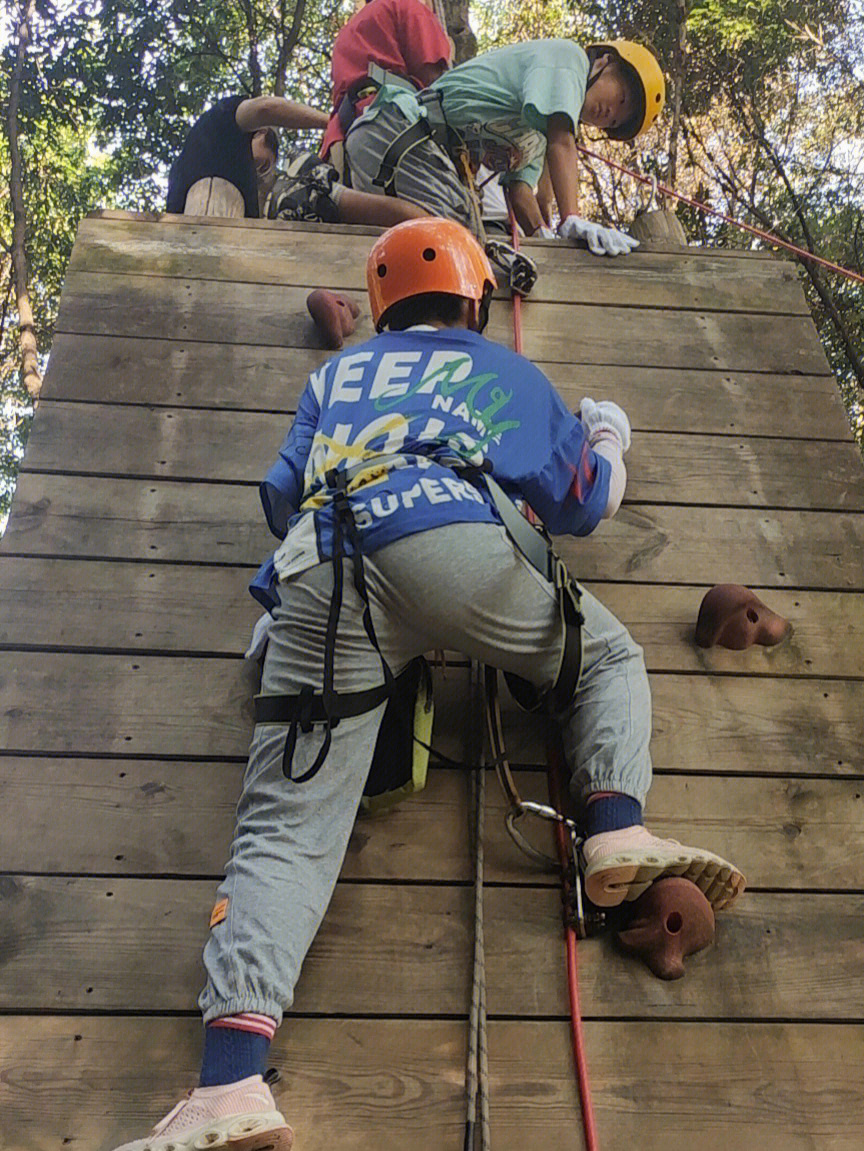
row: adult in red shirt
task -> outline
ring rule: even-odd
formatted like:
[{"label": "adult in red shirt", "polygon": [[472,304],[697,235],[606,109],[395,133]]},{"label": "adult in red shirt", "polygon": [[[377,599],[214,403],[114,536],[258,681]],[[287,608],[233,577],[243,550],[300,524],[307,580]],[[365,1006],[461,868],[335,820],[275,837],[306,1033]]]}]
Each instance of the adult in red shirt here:
[{"label": "adult in red shirt", "polygon": [[[365,6],[347,21],[336,38],[332,52],[333,110],[323,138],[321,156],[336,161],[330,154],[333,146],[344,141],[344,131],[337,114],[343,99],[355,85],[360,86],[367,77],[370,63],[374,63],[386,70],[407,79],[419,89],[425,88],[442,74],[450,65],[452,45],[437,17],[422,0],[367,0]],[[371,101],[375,93],[371,91],[357,101],[356,106],[359,114]]]}]

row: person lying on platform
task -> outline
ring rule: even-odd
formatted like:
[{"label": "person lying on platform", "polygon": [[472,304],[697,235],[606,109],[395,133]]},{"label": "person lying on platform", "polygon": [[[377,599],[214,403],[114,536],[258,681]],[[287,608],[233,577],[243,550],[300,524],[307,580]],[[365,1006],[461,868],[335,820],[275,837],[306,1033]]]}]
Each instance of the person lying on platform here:
[{"label": "person lying on platform", "polygon": [[[167,211],[179,214],[258,219],[268,203],[275,203],[272,195],[276,181],[279,143],[275,127],[297,130],[325,128],[328,116],[318,110],[281,97],[234,97],[221,99],[195,122],[169,174]],[[387,227],[425,214],[421,208],[398,199],[386,204],[380,198],[342,188],[333,169],[317,161],[297,171],[312,154],[304,153],[295,161],[289,188],[283,187],[281,214],[274,209],[270,218],[325,220]]]},{"label": "person lying on platform", "polygon": [[468,61],[445,73],[420,94],[394,77],[380,88],[374,101],[350,129],[344,143],[352,187],[371,193],[395,195],[423,206],[432,214],[458,221],[481,235],[472,193],[465,181],[466,168],[476,171],[481,163],[501,173],[517,220],[527,235],[555,236],[545,223],[533,189],[540,178],[545,155],[561,222],[557,234],[565,240],[586,240],[591,251],[599,255],[619,255],[634,249],[638,242],[620,231],[579,217],[576,130],[579,123],[599,128],[613,139],[630,140],[649,129],[661,112],[665,98],[665,80],[656,58],[646,47],[624,40],[591,45],[585,50],[569,40],[555,39],[507,45]]},{"label": "person lying on platform", "polygon": [[[651,703],[642,652],[625,629],[593,596],[566,579],[550,580],[549,552],[513,502],[524,498],[552,532],[584,536],[617,510],[623,494],[630,428],[624,411],[609,401],[582,400],[580,417],[570,413],[548,380],[531,362],[483,337],[495,276],[474,236],[455,222],[430,218],[401,224],[376,240],[368,259],[367,280],[377,336],[336,356],[311,375],[284,443],[261,488],[266,518],[280,545],[253,580],[252,591],[273,612],[253,737],[226,877],[218,892],[204,954],[207,982],[199,1000],[206,1028],[200,1085],[144,1139],[116,1151],[174,1151],[230,1144],[232,1149],[287,1151],[294,1138],[263,1077],[271,1041],[291,1002],[300,969],[334,892],[385,716],[407,669],[426,651],[449,648],[506,671],[540,694],[560,725],[584,834],[582,857],[587,895],[597,905],[610,907],[635,898],[656,879],[673,873],[693,880],[717,909],[729,906],[745,887],[740,871],[714,854],[654,837],[641,823],[650,780]],[[542,564],[525,551],[525,531],[542,552]]]}]

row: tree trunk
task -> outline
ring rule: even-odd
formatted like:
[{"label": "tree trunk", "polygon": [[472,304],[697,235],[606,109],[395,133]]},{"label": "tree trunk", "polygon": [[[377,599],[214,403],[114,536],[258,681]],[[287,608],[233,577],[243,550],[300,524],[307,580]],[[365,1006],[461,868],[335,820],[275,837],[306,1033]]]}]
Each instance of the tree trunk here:
[{"label": "tree trunk", "polygon": [[686,71],[688,46],[687,29],[687,20],[689,13],[689,0],[677,0],[678,26],[678,34],[673,54],[672,69],[673,92],[669,150],[669,160],[667,178],[667,184],[673,189],[677,178],[678,147],[681,124],[683,90]]},{"label": "tree trunk", "polygon": [[[475,56],[477,51],[477,42],[469,23],[469,0],[440,0],[440,5],[443,12],[445,26],[448,34],[454,42],[454,64],[459,64]],[[439,4],[436,3],[436,12]]]},{"label": "tree trunk", "polygon": [[262,95],[263,88],[262,81],[262,73],[259,54],[259,37],[255,11],[253,5],[253,0],[240,0],[240,4],[244,17],[248,39],[248,47],[247,58],[251,81],[251,97],[257,97]]},{"label": "tree trunk", "polygon": [[285,25],[285,7],[287,0],[281,0],[279,8],[280,25],[279,40],[279,49],[274,71],[273,95],[281,97],[285,95],[287,67],[300,36],[306,5],[306,0],[296,0],[292,22],[290,29],[286,30]]},{"label": "tree trunk", "polygon": [[16,59],[10,82],[8,116],[8,130],[10,153],[10,195],[13,219],[12,242],[12,257],[18,318],[22,381],[28,393],[35,402],[43,385],[38,363],[38,349],[33,315],[28,288],[29,272],[26,250],[26,217],[23,190],[23,174],[19,138],[18,112],[20,104],[21,86],[27,50],[31,41],[31,24],[36,0],[21,0],[16,17],[18,38]]}]

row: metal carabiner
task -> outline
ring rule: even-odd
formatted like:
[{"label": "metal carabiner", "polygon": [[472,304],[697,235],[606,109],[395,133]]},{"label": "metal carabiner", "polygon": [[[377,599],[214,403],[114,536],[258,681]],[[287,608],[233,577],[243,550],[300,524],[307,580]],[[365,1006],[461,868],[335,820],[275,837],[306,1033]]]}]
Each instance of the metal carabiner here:
[{"label": "metal carabiner", "polygon": [[572,820],[558,812],[553,807],[532,801],[523,800],[517,805],[512,805],[505,815],[505,827],[512,840],[528,857],[556,871],[560,871],[560,864],[557,859],[534,847],[516,826],[517,822],[526,815],[532,815],[543,820],[562,824],[567,830],[574,844],[574,853],[581,841],[576,824]]}]

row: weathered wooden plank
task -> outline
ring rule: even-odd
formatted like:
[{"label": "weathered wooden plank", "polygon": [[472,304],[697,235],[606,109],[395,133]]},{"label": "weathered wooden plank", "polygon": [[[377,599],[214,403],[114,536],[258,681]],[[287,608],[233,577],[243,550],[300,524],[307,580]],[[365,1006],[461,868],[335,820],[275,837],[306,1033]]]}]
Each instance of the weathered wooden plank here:
[{"label": "weathered wooden plank", "polygon": [[[192,572],[184,565],[131,563],[18,557],[9,555],[0,562],[0,645],[121,649],[133,651],[240,654],[245,650],[260,608],[246,590],[253,570],[201,565]],[[585,585],[626,624],[645,651],[649,670],[796,676],[861,677],[864,646],[864,595],[852,592],[809,592],[770,588],[763,593],[770,606],[793,623],[792,635],[777,647],[732,652],[718,647],[707,650],[696,647],[693,638],[699,604],[708,587],[596,583]]]},{"label": "weathered wooden plank", "polygon": [[[274,458],[291,421],[268,413],[215,411],[107,404],[99,406],[99,439],[92,438],[93,405],[59,401],[41,406],[31,431],[23,466],[27,470],[258,483],[270,460]],[[637,432],[627,459],[629,500],[683,503],[864,510],[864,470],[859,449],[853,444],[774,439]]]},{"label": "weathered wooden plank", "polygon": [[[658,980],[640,964],[616,953],[610,937],[589,941],[579,947],[580,994],[586,1015],[602,1018],[616,1015],[649,1020],[662,1018],[843,1020],[864,1015],[864,994],[858,990],[864,945],[859,923],[864,904],[861,896],[746,894],[728,914],[718,915],[716,945],[688,963],[686,978],[673,984]],[[495,888],[485,893],[489,1013],[498,1016],[569,1016],[566,977],[560,941],[560,895],[554,890]],[[826,949],[831,951],[830,969],[826,971]]]},{"label": "weathered wooden plank", "polygon": [[[0,900],[5,952],[0,1008],[14,1011],[57,1010],[167,1011],[192,1009],[204,975],[200,958],[215,890],[213,881],[105,878],[0,877]],[[770,895],[750,894],[718,922],[718,947],[690,963],[688,978],[679,985],[662,984],[631,959],[614,954],[610,939],[599,940],[580,948],[580,981],[589,1014],[604,1017],[791,1018],[839,1020],[864,1016],[864,991],[860,978],[864,944],[860,928],[864,897],[847,895]],[[466,1012],[470,996],[473,894],[469,886],[338,885],[321,929],[303,965],[294,1005],[297,1012],[350,1014],[451,1015]],[[568,1017],[567,995],[560,950],[560,896],[554,889],[494,888],[487,893],[489,1013],[496,1015]],[[171,965],[153,965],[152,954],[170,950]],[[830,939],[830,979],[821,960]]]},{"label": "weathered wooden plank", "polygon": [[[860,681],[781,679],[651,674],[653,716],[652,752],[656,768],[684,772],[826,775],[864,775],[861,747],[864,719],[859,716],[864,703],[864,685]],[[530,764],[544,763],[544,739],[533,718],[512,705],[506,711],[507,746],[512,762]]]},{"label": "weathered wooden plank", "polygon": [[774,586],[847,589],[861,589],[864,570],[864,519],[858,513],[712,508],[628,503],[589,537],[579,540],[558,538],[559,551],[575,575],[586,580],[614,580],[709,584],[729,582],[768,588]]},{"label": "weathered wooden plank", "polygon": [[[51,878],[0,876],[0,918],[3,924],[3,973],[0,1008],[8,1010],[192,1010],[204,977],[201,955],[216,889],[214,881]],[[298,1012],[380,1014],[458,1014],[466,1010],[470,992],[471,909],[473,893],[469,887],[350,884],[338,886],[324,923],[305,961],[294,1004]],[[154,964],[153,955],[171,952],[170,964]]]},{"label": "weathered wooden plank", "polygon": [[[592,1021],[585,1026],[600,1145],[612,1151],[629,1146],[644,1151],[667,1151],[671,1129],[681,1151],[858,1151],[864,1092],[861,1074],[864,1039],[859,1025],[625,1023]],[[458,1151],[464,1143],[464,1024],[460,1021],[338,1020],[290,1018],[272,1050],[272,1061],[283,1077],[273,1090],[305,1151],[369,1151],[371,1144],[400,1151]],[[0,1034],[0,1103],[4,1116],[5,1151],[58,1151],[64,1137],[88,1151],[111,1151],[119,1142],[143,1135],[197,1077],[201,1027],[197,1019],[21,1016],[5,1019]],[[506,1147],[516,1136],[523,1151],[583,1151],[579,1108],[566,1023],[497,1021],[489,1024],[493,1140]],[[39,1108],[32,1107],[33,1093],[52,1083]]]},{"label": "weathered wooden plank", "polygon": [[[733,582],[768,588],[778,586],[835,589],[861,589],[864,551],[864,516],[858,513],[627,504],[588,538],[558,540],[561,553],[579,579],[691,583]],[[26,473],[20,478],[2,550],[14,554],[256,565],[272,550],[272,540],[262,519],[255,487],[156,480],[137,480]]]},{"label": "weathered wooden plank", "polygon": [[[366,294],[365,265],[372,237],[306,231],[285,232],[213,229],[206,225],[186,226],[165,220],[155,223],[83,220],[79,229],[69,271],[132,274],[338,289]],[[638,252],[628,261],[599,261],[588,252],[563,245],[532,245],[531,252],[540,274],[530,300],[744,311],[806,315],[807,306],[793,265],[778,261],[731,261],[698,249],[670,253]]]},{"label": "weathered wooden plank", "polygon": [[[0,839],[0,872],[107,874],[220,876],[229,850],[243,764],[118,759],[100,760],[4,756],[0,758],[0,798],[4,810],[16,813]],[[699,844],[737,862],[751,886],[784,889],[864,889],[864,824],[861,783],[856,780],[662,775],[655,777],[648,801],[647,820],[656,833]],[[472,876],[468,837],[468,777],[451,769],[432,770],[426,789],[385,816],[357,821],[342,874],[351,880],[464,882]],[[487,881],[556,885],[556,876],[541,871],[517,850],[503,829],[504,798],[490,776],[488,794],[486,873]],[[519,771],[516,780],[524,797],[546,800],[545,774]],[[528,829],[533,842],[552,853],[552,837],[541,823]],[[450,708],[442,719],[455,739]]]},{"label": "weathered wooden plank", "polygon": [[[58,333],[54,339],[43,391],[43,400],[62,399],[122,403],[140,403],[292,413],[307,376],[332,354],[323,350],[279,348]],[[603,394],[625,407],[635,429],[827,439],[851,440],[848,421],[833,377],[744,372],[724,372],[603,365]],[[596,365],[544,363],[539,364],[575,411],[583,396],[597,393],[598,383]]]},{"label": "weathered wooden plank", "polygon": [[[525,310],[525,354],[531,358],[568,363],[576,359],[586,362],[724,370],[823,373],[826,360],[810,317],[791,316],[778,323],[776,318],[759,314],[628,308],[604,305],[601,317],[594,305],[546,303]],[[286,287],[275,293],[269,285],[82,272],[68,275],[57,322],[57,332],[165,338],[287,347],[319,347],[320,341],[305,307],[306,289]],[[491,313],[489,337],[508,344],[513,340],[509,304],[503,303]],[[374,334],[367,302],[363,301],[357,329],[359,340]]]},{"label": "weathered wooden plank", "polygon": [[[0,746],[9,752],[150,757],[246,757],[252,723],[251,699],[256,683],[246,660],[2,651],[0,655]],[[725,774],[862,775],[861,749],[864,744],[864,681],[717,677],[661,674],[652,676],[655,766],[663,769]],[[511,707],[507,711],[506,728],[511,757],[515,763],[543,763],[542,741],[531,718]]]},{"label": "weathered wooden plank", "polygon": [[29,554],[130,558],[152,561],[185,561],[251,564],[262,561],[274,546],[263,518],[256,486],[218,485],[157,481],[35,475],[21,475],[9,526],[3,538],[3,550]]},{"label": "weathered wooden plank", "polygon": [[[3,1111],[3,1151],[56,1151],[67,1145],[87,1151],[110,1151],[119,1144],[144,1135],[198,1077],[201,1025],[197,1019],[53,1018],[4,1019],[0,1031],[0,1107]],[[419,1151],[433,1146],[444,1151],[461,1149],[464,1120],[464,1025],[459,1021],[332,1021],[291,1019],[290,1056],[283,1054],[281,1040],[275,1045],[273,1063],[282,1067],[283,1080],[274,1090],[306,1151],[369,1151],[370,1139],[396,1151]],[[33,1092],[47,1080],[53,1085],[42,1107],[32,1107]]]},{"label": "weathered wooden plank", "polygon": [[[823,890],[864,889],[864,788],[859,780],[796,778],[739,778],[729,775],[656,775],[649,793],[646,811],[647,825],[657,834],[701,846],[735,862],[742,869],[751,887]],[[489,787],[486,860],[488,880],[518,884],[545,881],[544,874],[517,850],[502,826],[506,804],[497,787]],[[548,803],[545,772],[517,772],[518,783],[522,796]],[[540,823],[524,827],[532,842],[554,856],[552,833]]]},{"label": "weathered wooden plank", "polygon": [[[601,1148],[663,1151],[671,1145],[686,1151],[854,1151],[860,1144],[860,1111],[864,1077],[861,1072],[864,1032],[859,1025],[623,1023],[593,1022],[586,1026],[586,1048]],[[567,1024],[498,1022],[490,1026],[490,1063],[493,1083],[492,1141],[506,1144],[516,1130],[523,1151],[577,1151],[582,1147]]]},{"label": "weathered wooden plank", "polygon": [[[346,243],[353,238],[366,236],[373,237],[382,234],[386,229],[377,226],[259,220],[240,218],[194,218],[150,211],[137,212],[115,209],[97,209],[87,214],[86,219],[141,224],[170,223],[185,227],[239,228],[250,233],[263,231],[274,237],[280,232],[298,233],[301,243],[309,235],[339,235],[347,238]],[[778,256],[764,249],[710,248],[695,243],[688,250],[693,254],[702,254],[711,258],[764,262],[775,262]],[[532,248],[551,249],[553,254],[567,252],[567,247],[558,240],[544,240],[531,238],[522,241]],[[650,251],[676,255],[681,255],[681,245],[664,246],[659,244]]]}]

